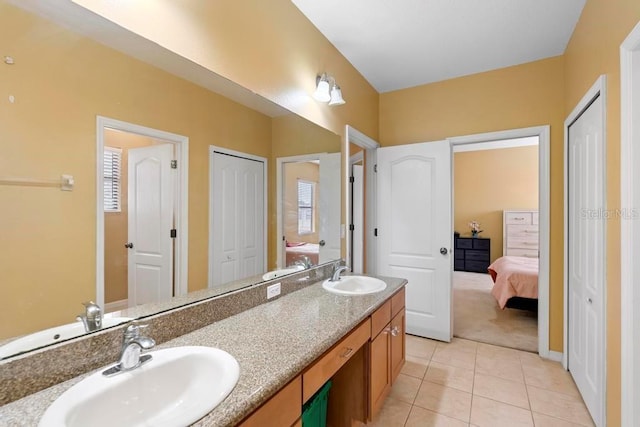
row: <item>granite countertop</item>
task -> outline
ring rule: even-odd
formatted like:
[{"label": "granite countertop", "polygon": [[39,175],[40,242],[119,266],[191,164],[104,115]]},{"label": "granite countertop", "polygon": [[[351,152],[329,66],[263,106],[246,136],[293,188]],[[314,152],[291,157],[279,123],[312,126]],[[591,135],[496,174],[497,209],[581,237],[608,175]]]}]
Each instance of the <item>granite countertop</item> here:
[{"label": "granite countertop", "polygon": [[[217,407],[193,426],[233,426],[258,407],[363,320],[407,282],[402,279],[380,277],[388,284],[384,291],[372,295],[350,296],[337,295],[325,291],[319,282],[302,289],[157,346],[156,349],[192,345],[216,347],[226,351],[236,358],[240,366],[240,376],[234,391]],[[0,407],[0,426],[35,426],[49,405],[67,389],[99,369]]]}]

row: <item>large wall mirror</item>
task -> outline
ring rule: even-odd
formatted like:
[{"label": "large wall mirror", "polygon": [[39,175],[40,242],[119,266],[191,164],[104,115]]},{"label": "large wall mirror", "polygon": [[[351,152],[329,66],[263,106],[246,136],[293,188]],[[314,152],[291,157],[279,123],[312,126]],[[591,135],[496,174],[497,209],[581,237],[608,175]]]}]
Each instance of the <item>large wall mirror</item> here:
[{"label": "large wall mirror", "polygon": [[[26,10],[23,2],[2,0],[0,4],[0,54],[5,60],[0,65],[0,216],[2,291],[0,302],[0,359],[29,349],[2,351],[2,347],[24,336],[35,337],[32,349],[63,340],[87,329],[75,316],[86,312],[82,302],[96,301],[105,315],[104,325],[147,315],[264,281],[268,272],[293,270],[341,258],[341,137],[167,51],[132,40],[135,36],[107,22],[91,22],[53,10]],[[99,42],[85,34],[88,27],[100,29]],[[281,165],[299,160],[298,168],[286,169]],[[66,335],[69,324],[76,332]]]}]

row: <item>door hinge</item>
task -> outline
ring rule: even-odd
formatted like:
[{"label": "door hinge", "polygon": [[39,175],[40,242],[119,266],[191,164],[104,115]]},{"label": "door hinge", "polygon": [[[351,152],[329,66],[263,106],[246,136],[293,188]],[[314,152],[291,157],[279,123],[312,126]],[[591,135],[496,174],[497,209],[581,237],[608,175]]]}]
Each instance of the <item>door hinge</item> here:
[{"label": "door hinge", "polygon": [[172,229],[171,231],[170,229],[170,237],[173,238],[177,238],[177,231],[176,229]]},{"label": "door hinge", "polygon": [[356,182],[355,181],[355,178],[352,176],[349,177],[349,182],[352,183]]},{"label": "door hinge", "polygon": [[376,173],[378,172],[378,166],[379,165],[375,164],[373,169],[375,174]]},{"label": "door hinge", "polygon": [[374,236],[377,237],[378,235],[378,230],[376,227],[374,230]]},{"label": "door hinge", "polygon": [[178,164],[177,160],[171,160],[171,168],[173,169],[177,169],[178,165]]},{"label": "door hinge", "polygon": [[349,226],[349,230],[352,231],[356,230],[355,229],[355,228],[354,224],[350,224]]}]

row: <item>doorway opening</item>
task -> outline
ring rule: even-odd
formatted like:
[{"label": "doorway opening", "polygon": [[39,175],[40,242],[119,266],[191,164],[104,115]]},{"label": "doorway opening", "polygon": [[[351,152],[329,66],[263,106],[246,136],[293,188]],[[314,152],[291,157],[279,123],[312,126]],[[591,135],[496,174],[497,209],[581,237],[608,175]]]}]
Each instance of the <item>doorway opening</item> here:
[{"label": "doorway opening", "polygon": [[538,352],[538,328],[537,321],[538,299],[538,258],[539,254],[538,205],[538,152],[539,136],[526,137],[453,146],[452,164],[453,174],[453,214],[454,218],[453,271],[452,277],[453,297],[454,336],[479,342],[533,352]]},{"label": "doorway opening", "polygon": [[345,170],[347,174],[345,181],[347,187],[344,192],[346,198],[344,202],[347,207],[347,217],[348,231],[346,235],[346,256],[347,264],[355,274],[377,275],[377,246],[376,242],[377,230],[376,198],[377,190],[376,170],[378,142],[347,124],[345,143]]},{"label": "doorway opening", "polygon": [[[464,150],[464,147],[479,148],[486,144],[493,145],[504,143],[511,140],[522,140],[528,138],[537,139],[537,189],[538,193],[537,202],[537,216],[530,207],[524,216],[516,212],[521,210],[526,206],[496,207],[493,215],[497,218],[496,233],[502,237],[505,232],[505,222],[524,221],[520,218],[528,219],[532,226],[537,217],[537,230],[538,240],[533,239],[530,243],[536,244],[539,255],[538,259],[537,320],[537,337],[534,348],[529,349],[537,352],[543,357],[558,361],[562,358],[562,353],[550,352],[549,347],[549,236],[550,182],[550,165],[549,154],[550,132],[549,126],[536,127],[494,132],[453,138],[448,138],[453,152]],[[471,249],[471,258],[475,256],[482,258],[482,262],[486,263],[486,248],[472,248],[475,241],[471,240],[469,224],[473,220],[481,222],[478,218],[471,217],[464,219],[459,219],[460,233],[465,233],[471,242],[471,248],[458,248],[464,251]],[[467,262],[465,253],[456,252],[456,235],[452,236],[454,254],[452,264],[456,265],[456,254],[459,261],[464,254],[463,262],[458,261],[458,268]],[[493,252],[489,248],[489,262],[491,259],[491,252],[497,253],[505,251],[502,239]],[[517,253],[520,249],[525,249],[525,252],[519,252],[519,255],[533,255],[533,251],[524,248],[515,248]],[[482,275],[484,279],[489,279],[488,286],[493,287],[492,280],[489,275]],[[469,259],[472,267],[479,267],[473,261]],[[459,171],[454,170],[452,177],[457,176]],[[469,241],[461,242],[461,246],[468,245]],[[459,197],[454,192],[452,200]],[[455,332],[457,326],[455,320],[453,326]],[[491,240],[488,246],[495,245]],[[456,271],[455,274],[467,272]],[[475,254],[476,249],[481,252]],[[509,214],[508,211],[517,211]],[[452,152],[452,164],[454,156]]]},{"label": "doorway opening", "polygon": [[183,136],[99,116],[97,120],[97,140],[96,175],[97,213],[96,303],[107,313],[150,302],[155,302],[186,293],[187,239],[188,138]]},{"label": "doorway opening", "polygon": [[277,267],[284,268],[298,264],[308,266],[322,264],[341,257],[340,168],[341,153],[319,153],[305,155],[277,158],[277,234],[278,238]]}]

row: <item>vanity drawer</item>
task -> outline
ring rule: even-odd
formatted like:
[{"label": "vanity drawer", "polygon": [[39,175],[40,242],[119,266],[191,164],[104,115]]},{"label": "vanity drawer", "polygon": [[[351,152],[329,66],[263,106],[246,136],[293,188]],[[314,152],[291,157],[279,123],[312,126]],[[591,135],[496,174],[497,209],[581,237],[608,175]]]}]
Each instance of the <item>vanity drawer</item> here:
[{"label": "vanity drawer", "polygon": [[371,315],[371,338],[376,337],[386,326],[391,320],[391,315],[392,301],[388,300]]},{"label": "vanity drawer", "polygon": [[302,408],[301,394],[302,384],[301,376],[298,376],[264,404],[240,424],[240,427],[260,427],[268,425],[287,426],[293,426],[301,416]]},{"label": "vanity drawer", "polygon": [[405,306],[405,289],[404,287],[398,292],[392,296],[391,301],[391,310],[392,316],[396,316]]},{"label": "vanity drawer", "polygon": [[315,362],[302,374],[303,403],[312,397],[314,393],[320,389],[324,383],[328,380],[369,340],[371,333],[371,320],[368,318],[363,322],[348,335],[335,345],[331,349]]}]

